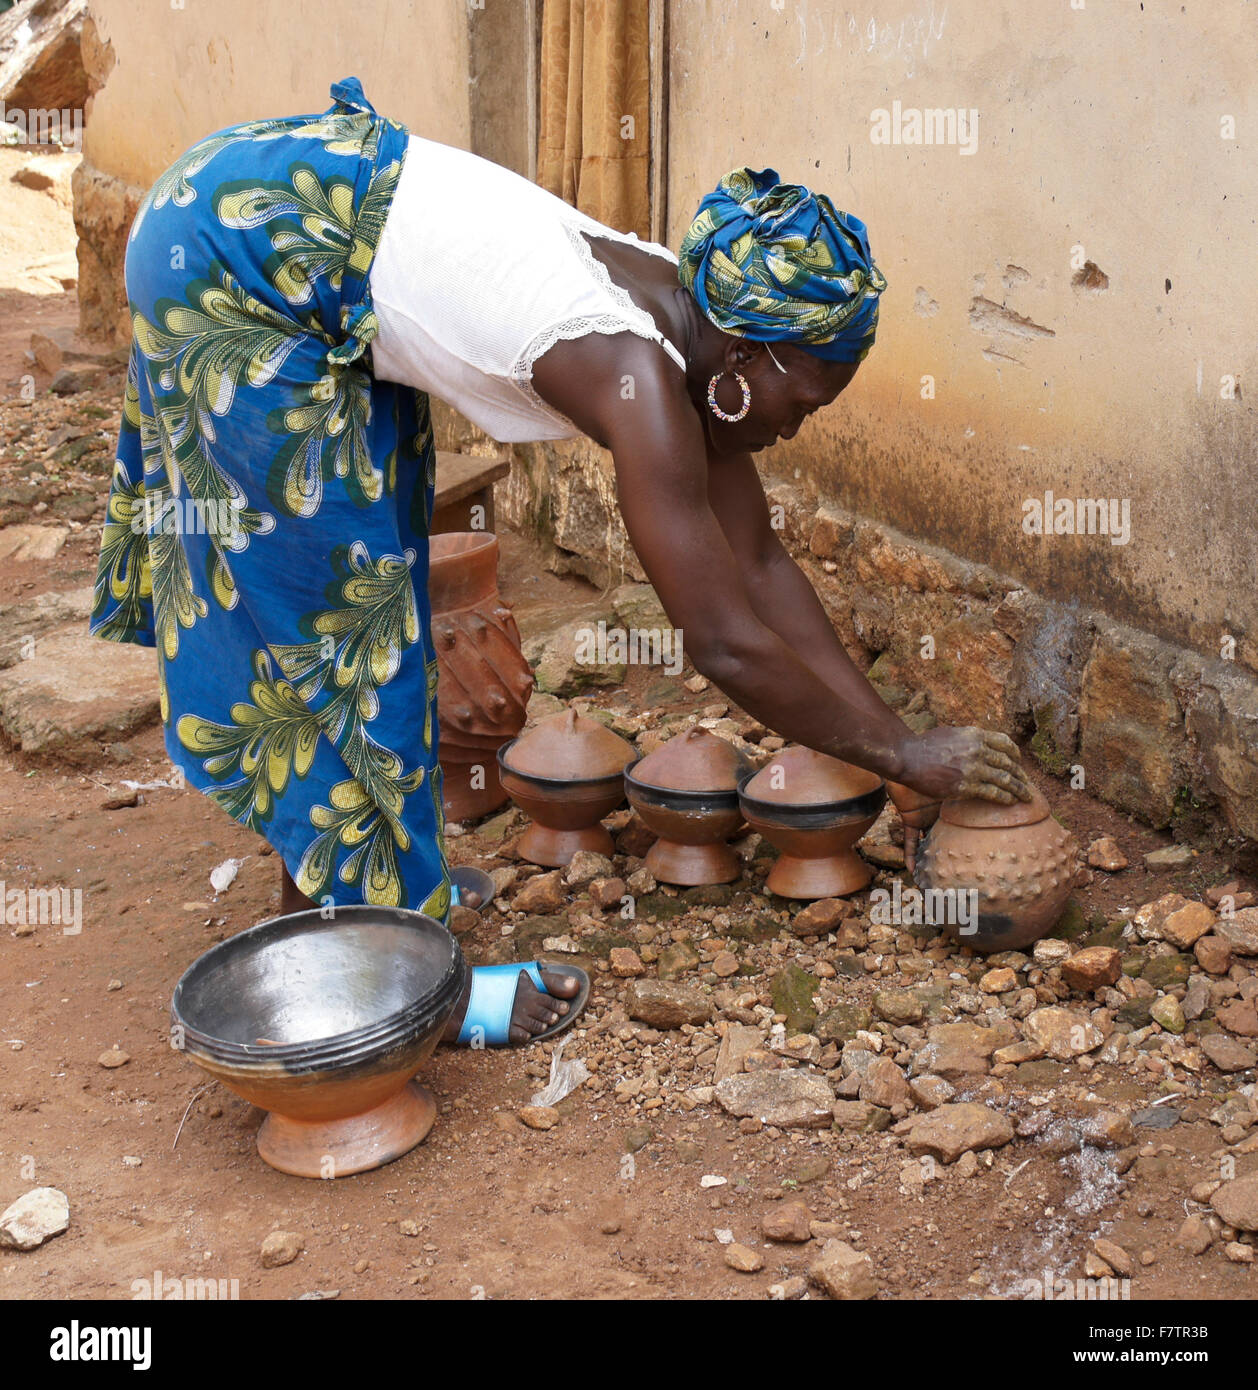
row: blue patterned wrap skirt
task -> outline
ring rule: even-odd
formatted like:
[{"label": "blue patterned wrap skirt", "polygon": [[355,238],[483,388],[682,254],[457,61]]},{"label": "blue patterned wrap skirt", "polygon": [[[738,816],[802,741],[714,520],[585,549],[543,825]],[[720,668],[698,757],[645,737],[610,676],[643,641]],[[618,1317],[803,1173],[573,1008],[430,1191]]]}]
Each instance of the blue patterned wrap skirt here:
[{"label": "blue patterned wrap skirt", "polygon": [[451,885],[444,849],[436,706],[437,674],[426,585],[435,460],[427,395],[374,379],[368,349],[377,327],[367,279],[406,152],[406,128],[373,112],[356,78],[333,86],[334,106],[324,114],[246,123],[210,135],[180,157],[147,194],[132,229],[125,266],[132,341],[123,417],[102,545],[91,628],[100,637],[156,647],[166,748],[187,781],[276,847],[301,891],[320,904],[381,903],[447,916]]}]

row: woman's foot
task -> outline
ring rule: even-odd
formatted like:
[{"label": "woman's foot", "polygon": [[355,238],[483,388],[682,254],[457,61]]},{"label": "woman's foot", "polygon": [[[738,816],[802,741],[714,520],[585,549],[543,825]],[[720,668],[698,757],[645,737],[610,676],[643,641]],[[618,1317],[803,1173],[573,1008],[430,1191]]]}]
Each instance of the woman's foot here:
[{"label": "woman's foot", "polygon": [[[569,1005],[566,1001],[578,993],[580,985],[576,978],[542,968],[540,973],[549,993],[539,992],[527,973],[521,970],[514,999],[509,1039],[513,1043],[523,1043],[536,1036],[568,1013]],[[285,867],[281,863],[281,914],[316,908],[316,904],[301,893]],[[443,1034],[443,1041],[456,1042],[461,1029],[470,998],[472,979],[470,971],[468,981]]]},{"label": "woman's foot", "polygon": [[[538,991],[527,973],[521,969],[514,1000],[509,1037],[511,1043],[523,1043],[536,1036],[567,1014],[570,1005],[565,1001],[576,994],[581,986],[576,978],[551,971],[541,966],[541,975],[549,993]],[[468,1007],[472,985],[472,972],[443,1034],[443,1041],[456,1042]]]}]

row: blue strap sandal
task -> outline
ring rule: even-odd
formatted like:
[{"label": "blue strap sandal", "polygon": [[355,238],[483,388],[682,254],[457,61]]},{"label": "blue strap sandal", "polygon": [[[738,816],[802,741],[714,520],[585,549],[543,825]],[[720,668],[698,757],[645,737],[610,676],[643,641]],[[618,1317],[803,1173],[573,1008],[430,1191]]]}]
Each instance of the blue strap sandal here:
[{"label": "blue strap sandal", "polygon": [[[501,1046],[512,1043],[509,1034],[520,972],[526,973],[539,993],[548,994],[538,961],[532,961],[474,968],[468,1007],[456,1041],[461,1045]],[[590,992],[590,981],[586,972],[578,967],[547,961],[545,969],[558,975],[575,979],[579,987],[576,995],[564,1001],[569,1005],[568,1012],[541,1032],[529,1038],[528,1043],[542,1042],[554,1036],[573,1023],[583,1010]]]}]

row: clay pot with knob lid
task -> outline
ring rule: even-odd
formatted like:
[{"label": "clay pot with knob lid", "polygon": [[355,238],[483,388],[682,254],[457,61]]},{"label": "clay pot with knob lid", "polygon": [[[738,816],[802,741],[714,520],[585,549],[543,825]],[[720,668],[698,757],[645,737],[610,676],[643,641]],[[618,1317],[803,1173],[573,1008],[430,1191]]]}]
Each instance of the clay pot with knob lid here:
[{"label": "clay pot with knob lid", "polygon": [[726,842],[744,823],[738,800],[737,784],[753,770],[747,758],[730,743],[703,729],[694,728],[667,741],[652,753],[630,764],[623,772],[628,800],[645,824],[660,837],[646,854],[645,865],[658,880],[676,885],[693,886],[730,882],[739,878],[742,866]]},{"label": "clay pot with knob lid", "polygon": [[745,819],[781,852],[766,881],[770,891],[784,897],[807,899],[847,895],[864,887],[873,876],[869,868],[855,852],[854,845],[873,824],[886,801],[886,786],[879,775],[799,745],[786,748],[740,786],[739,802]]},{"label": "clay pot with knob lid", "polygon": [[446,820],[459,821],[485,816],[505,803],[508,797],[499,779],[495,755],[498,748],[522,729],[534,681],[532,671],[521,651],[520,636],[509,606],[499,596],[497,585],[498,538],[488,532],[454,532],[430,536],[428,590],[431,607],[431,628],[437,663],[438,685],[439,760],[443,776],[443,809]]},{"label": "clay pot with knob lid", "polygon": [[914,878],[922,890],[974,891],[977,917],[962,922],[959,902],[944,914],[943,928],[961,944],[982,952],[1022,949],[1047,934],[1059,919],[1076,881],[1079,868],[1079,847],[1073,836],[1053,819],[1046,799],[1037,789],[1031,801],[1006,805],[978,799],[945,800],[936,823],[918,852]]},{"label": "clay pot with knob lid", "polygon": [[566,866],[579,849],[612,855],[612,840],[600,820],[625,801],[623,769],[635,756],[634,746],[598,721],[571,709],[546,719],[498,750],[497,758],[502,785],[533,823],[518,842],[517,851],[529,861],[550,867]]}]

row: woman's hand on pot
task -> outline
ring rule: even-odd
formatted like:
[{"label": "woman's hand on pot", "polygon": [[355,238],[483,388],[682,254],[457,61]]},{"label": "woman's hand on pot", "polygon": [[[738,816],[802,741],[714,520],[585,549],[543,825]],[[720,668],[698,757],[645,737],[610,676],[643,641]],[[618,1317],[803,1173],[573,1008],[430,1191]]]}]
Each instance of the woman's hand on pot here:
[{"label": "woman's hand on pot", "polygon": [[911,735],[902,746],[902,770],[897,780],[922,793],[940,798],[971,797],[1007,804],[1031,800],[1033,792],[1021,766],[1019,748],[1007,735],[975,727],[941,726],[923,733]]}]

